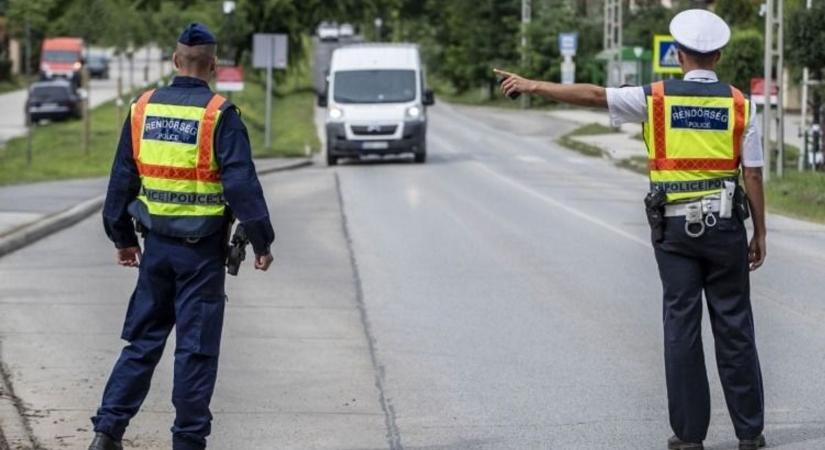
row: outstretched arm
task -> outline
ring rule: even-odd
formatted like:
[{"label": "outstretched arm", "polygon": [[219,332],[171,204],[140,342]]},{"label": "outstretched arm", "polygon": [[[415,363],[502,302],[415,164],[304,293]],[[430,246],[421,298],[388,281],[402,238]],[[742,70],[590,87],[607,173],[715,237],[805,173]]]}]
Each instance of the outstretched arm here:
[{"label": "outstretched arm", "polygon": [[516,92],[538,95],[547,99],[580,106],[608,108],[606,88],[590,84],[577,84],[565,85],[557,83],[526,79],[516,74],[494,68],[494,73],[499,76],[505,78],[501,85],[501,92],[506,96]]}]

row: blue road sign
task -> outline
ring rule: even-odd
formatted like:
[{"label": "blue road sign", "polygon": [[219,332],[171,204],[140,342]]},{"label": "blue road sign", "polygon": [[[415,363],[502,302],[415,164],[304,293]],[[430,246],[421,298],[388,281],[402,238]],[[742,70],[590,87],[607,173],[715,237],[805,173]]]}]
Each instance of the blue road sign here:
[{"label": "blue road sign", "polygon": [[678,60],[676,42],[671,35],[654,35],[654,42],[653,69],[655,73],[666,74],[677,74],[681,73],[681,69]]},{"label": "blue road sign", "polygon": [[567,33],[558,33],[558,41],[559,49],[561,54],[567,56],[575,56],[577,49],[578,32],[569,32]]}]

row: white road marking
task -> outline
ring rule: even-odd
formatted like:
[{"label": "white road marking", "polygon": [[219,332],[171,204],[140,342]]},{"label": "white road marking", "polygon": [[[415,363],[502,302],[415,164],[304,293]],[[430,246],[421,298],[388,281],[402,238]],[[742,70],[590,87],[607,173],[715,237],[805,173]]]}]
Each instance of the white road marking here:
[{"label": "white road marking", "polygon": [[477,166],[491,175],[500,181],[555,207],[563,210],[568,213],[605,229],[626,239],[634,242],[646,248],[652,248],[651,244],[647,241],[625,231],[596,217],[563,203],[556,199],[543,193],[537,191],[510,178],[501,174],[482,163],[474,162]]},{"label": "white road marking", "polygon": [[[646,248],[653,248],[649,241],[642,239],[615,226],[585,212],[570,206],[554,198],[518,182],[511,178],[500,174],[482,162],[476,161],[471,162],[492,175],[501,182],[505,183],[554,207],[564,210],[566,212],[605,229],[626,239],[641,245]],[[457,153],[459,152],[441,138],[431,135],[431,140],[434,136],[439,148],[451,153]]]},{"label": "white road marking", "polygon": [[530,163],[540,163],[545,161],[541,158],[536,156],[526,155],[517,155],[516,158],[521,161],[523,162]]}]

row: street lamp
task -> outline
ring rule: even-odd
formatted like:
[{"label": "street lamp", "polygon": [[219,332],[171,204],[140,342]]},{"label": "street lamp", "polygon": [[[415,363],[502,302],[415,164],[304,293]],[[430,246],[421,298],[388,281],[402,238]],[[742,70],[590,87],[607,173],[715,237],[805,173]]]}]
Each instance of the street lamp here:
[{"label": "street lamp", "polygon": [[224,14],[229,15],[233,13],[236,7],[236,2],[234,1],[228,1],[228,0],[223,2],[223,12]]},{"label": "street lamp", "polygon": [[376,32],[376,39],[377,41],[381,41],[382,37],[382,32],[383,21],[380,17],[376,17],[374,21],[375,28]]}]

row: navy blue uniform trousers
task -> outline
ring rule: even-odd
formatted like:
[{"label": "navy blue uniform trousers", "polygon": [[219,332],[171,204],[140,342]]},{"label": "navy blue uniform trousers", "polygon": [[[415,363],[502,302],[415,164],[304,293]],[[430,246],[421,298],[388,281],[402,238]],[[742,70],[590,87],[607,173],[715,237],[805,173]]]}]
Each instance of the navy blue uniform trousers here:
[{"label": "navy blue uniform trousers", "polygon": [[166,341],[172,329],[176,328],[176,343],[174,367],[174,385],[172,399],[176,412],[173,428],[173,449],[178,450],[203,449],[210,431],[212,417],[209,408],[216,380],[219,350],[226,298],[224,288],[225,237],[219,232],[193,243],[187,243],[180,239],[149,233],[146,237],[143,258],[140,265],[138,282],[130,301],[121,338],[128,342],[116,363],[104,391],[102,405],[93,419],[95,431],[105,433],[117,440],[121,439],[130,420],[138,411],[148,392],[153,372],[163,352]]},{"label": "navy blue uniform trousers", "polygon": [[663,311],[665,360],[670,422],[676,436],[686,441],[699,442],[705,439],[710,421],[710,396],[702,343],[701,326],[703,306],[702,295],[704,291],[714,339],[717,365],[729,413],[738,439],[754,438],[762,432],[764,411],[762,377],[755,343],[754,326],[750,301],[747,233],[740,219],[720,219],[717,225],[698,238],[690,238],[684,231],[685,218],[668,218],[665,227],[664,240],[654,246],[664,293]]}]

